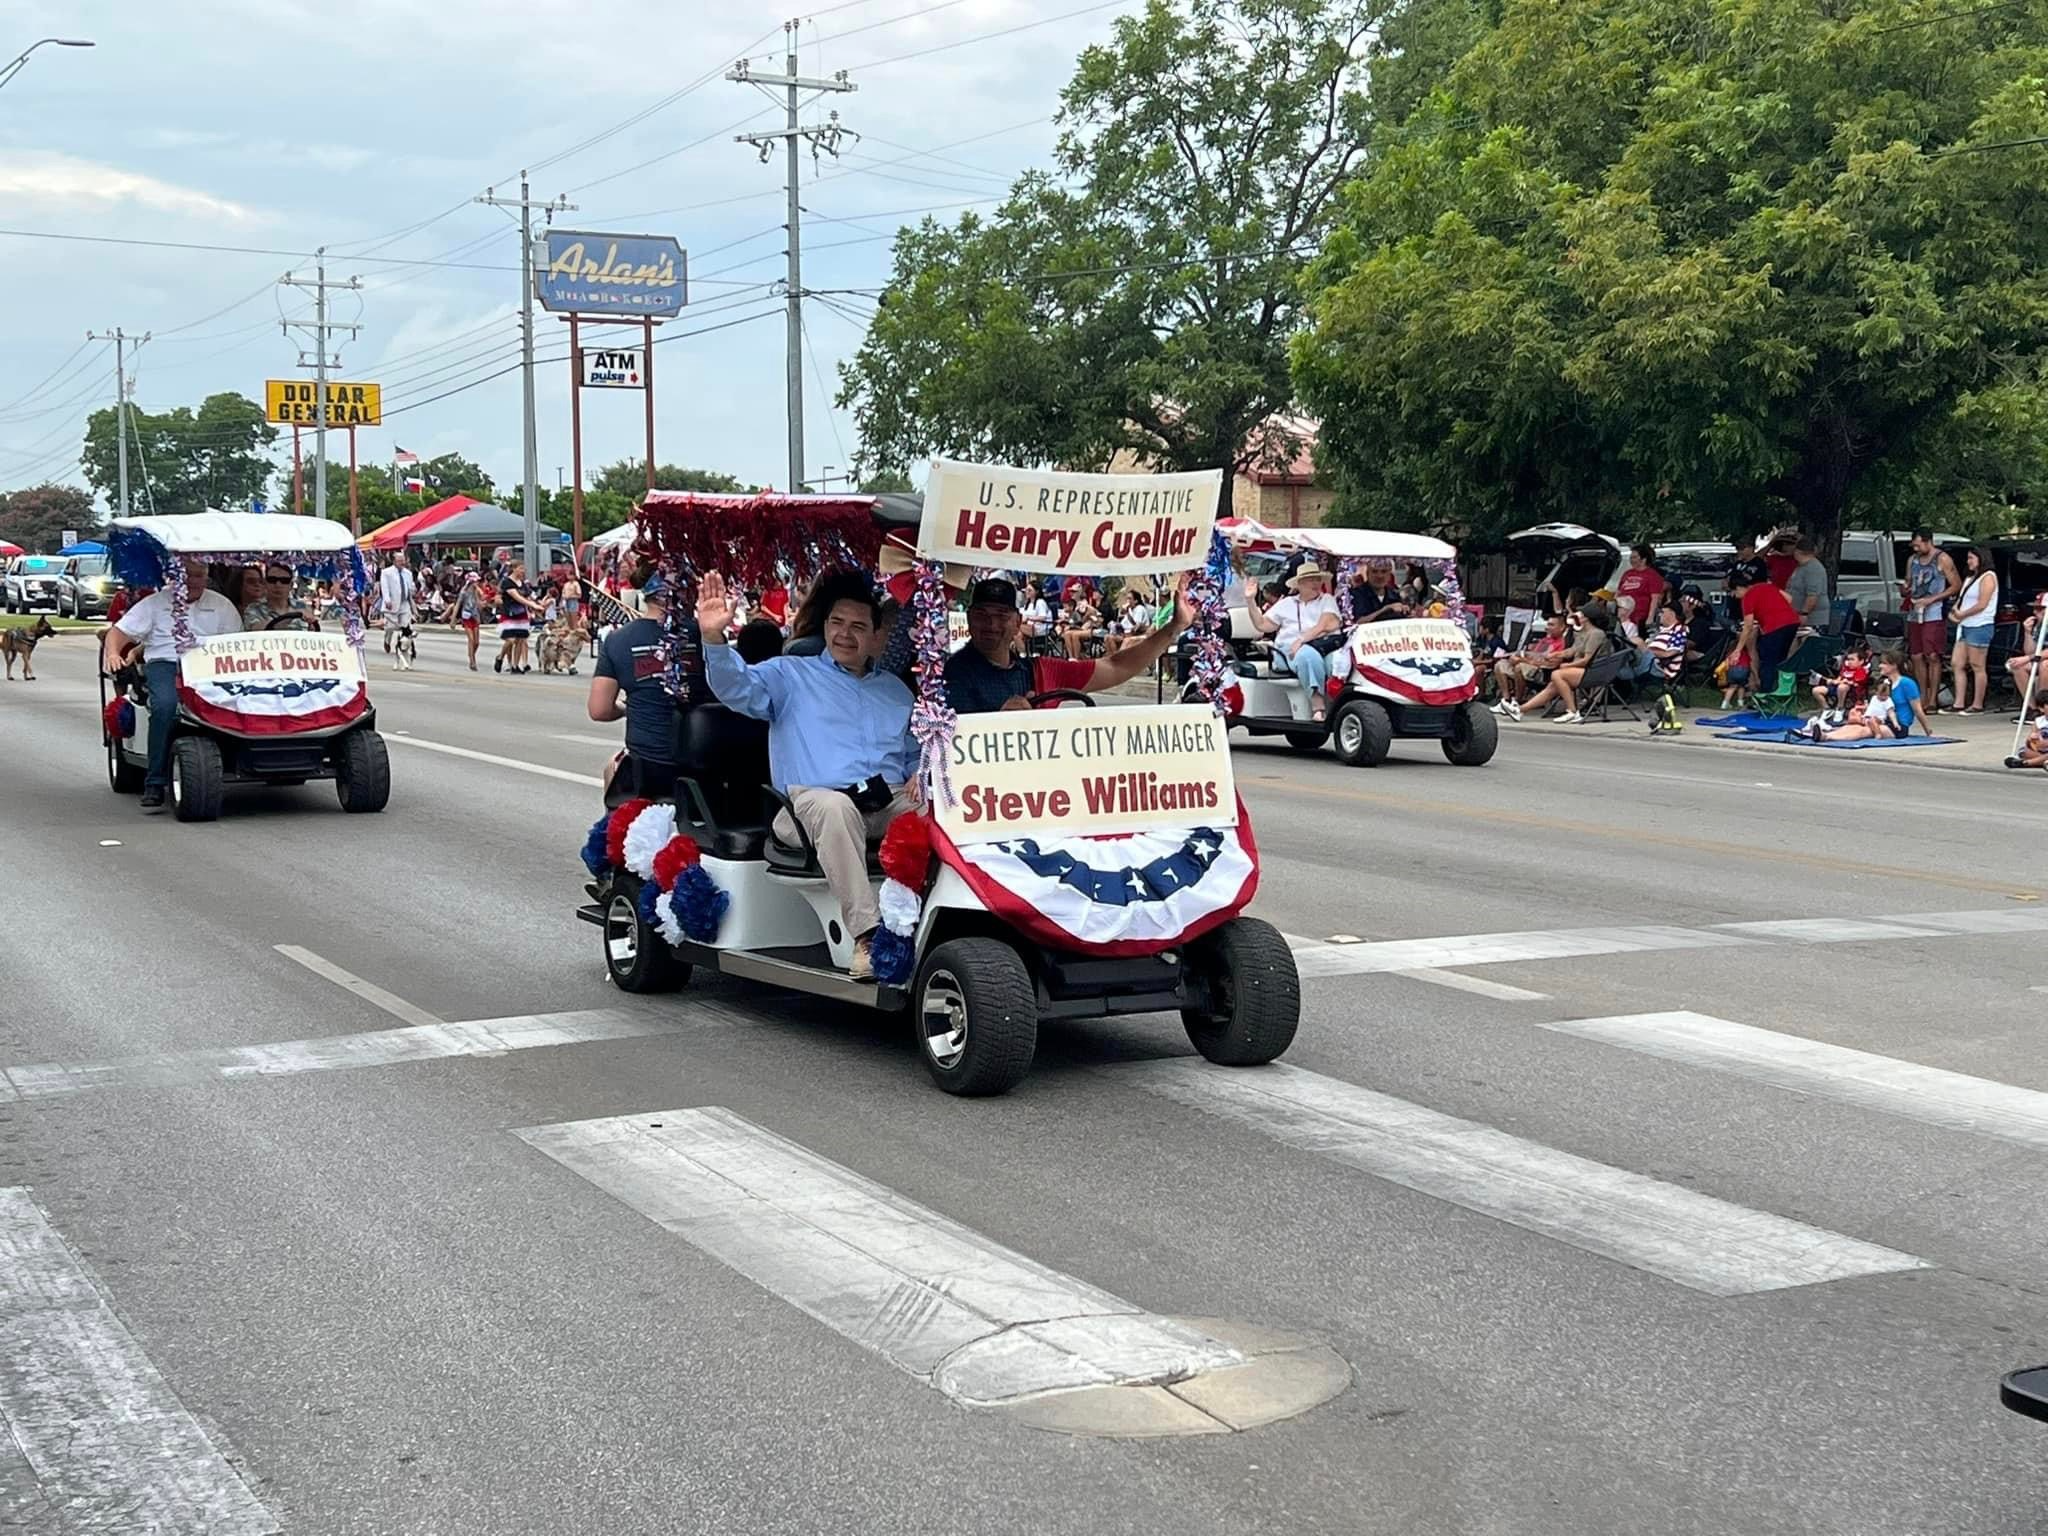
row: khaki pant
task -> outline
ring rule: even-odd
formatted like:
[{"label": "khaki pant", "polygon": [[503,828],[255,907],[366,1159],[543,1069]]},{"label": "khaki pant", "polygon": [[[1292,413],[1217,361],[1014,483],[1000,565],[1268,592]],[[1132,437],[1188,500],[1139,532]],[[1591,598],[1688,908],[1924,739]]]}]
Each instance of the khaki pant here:
[{"label": "khaki pant", "polygon": [[[892,800],[886,808],[863,816],[850,797],[838,790],[790,786],[789,800],[817,852],[818,861],[845,920],[849,937],[858,938],[869,934],[880,924],[875,888],[869,879],[867,853],[869,841],[879,838],[893,819],[912,808],[905,786],[893,786]],[[794,845],[799,839],[786,811],[778,813],[773,830],[781,841]]]}]

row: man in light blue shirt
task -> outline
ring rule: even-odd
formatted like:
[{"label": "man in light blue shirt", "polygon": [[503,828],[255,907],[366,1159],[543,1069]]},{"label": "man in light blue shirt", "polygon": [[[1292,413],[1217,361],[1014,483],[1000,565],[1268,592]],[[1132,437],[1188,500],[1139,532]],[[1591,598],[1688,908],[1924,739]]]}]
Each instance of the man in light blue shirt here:
[{"label": "man in light blue shirt", "polygon": [[[853,940],[850,976],[859,981],[872,977],[868,939],[880,922],[876,894],[868,876],[867,846],[896,816],[920,803],[915,782],[919,752],[908,728],[913,698],[903,681],[874,665],[880,607],[868,577],[851,569],[823,576],[813,599],[823,616],[824,654],[809,656],[778,656],[750,666],[726,642],[734,611],[721,575],[708,572],[700,586],[696,612],[704,649],[706,682],[728,708],[769,723],[770,777],[775,788],[785,794],[809,838]],[[777,816],[774,831],[785,843],[798,840],[786,812]]]}]

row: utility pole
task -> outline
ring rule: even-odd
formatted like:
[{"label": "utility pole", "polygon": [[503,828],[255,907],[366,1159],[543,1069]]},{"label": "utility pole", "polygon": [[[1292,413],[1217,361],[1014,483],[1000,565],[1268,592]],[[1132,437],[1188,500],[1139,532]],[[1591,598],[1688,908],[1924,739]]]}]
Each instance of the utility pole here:
[{"label": "utility pole", "polygon": [[[530,579],[540,577],[538,521],[538,459],[535,391],[533,305],[535,291],[532,213],[536,205],[532,202],[527,171],[521,171],[519,200],[496,197],[494,187],[473,201],[498,208],[519,208],[522,260],[522,358],[524,425],[523,502],[523,552]],[[575,206],[560,197],[537,206],[546,214],[573,210]]]},{"label": "utility pole", "polygon": [[[362,286],[358,277],[330,283],[325,277],[324,246],[316,252],[316,278],[309,281],[288,273],[279,280],[280,286],[311,289],[315,294],[315,319],[312,323],[283,321],[280,328],[288,334],[292,328],[310,331],[314,338],[314,355],[310,362],[302,348],[298,366],[316,368],[315,464],[314,469],[314,515],[326,518],[326,442],[328,423],[327,377],[329,365],[340,363],[339,357],[329,357],[328,337],[331,332],[347,330],[352,340],[361,328],[358,324],[330,322],[327,317],[327,293],[330,288],[357,291]],[[351,535],[361,535],[352,501]]]},{"label": "utility pole", "polygon": [[756,146],[765,165],[777,140],[785,144],[787,208],[786,379],[788,438],[787,485],[792,492],[803,489],[805,461],[802,388],[802,296],[799,185],[799,141],[809,141],[814,159],[823,153],[837,157],[839,141],[851,132],[841,126],[835,109],[823,123],[803,126],[798,122],[801,92],[850,92],[858,88],[842,70],[827,79],[800,77],[797,55],[799,20],[785,22],[785,69],[782,77],[754,77],[744,59],[726,73],[727,80],[755,85],[771,96],[784,95],[787,125],[779,131],[735,135],[736,141]]},{"label": "utility pole", "polygon": [[139,338],[128,338],[120,327],[108,333],[88,333],[88,340],[113,341],[116,348],[116,396],[118,463],[118,515],[125,518],[130,515],[130,506],[126,419],[130,386],[125,367],[126,344],[132,340],[137,350],[151,338],[147,331]]}]

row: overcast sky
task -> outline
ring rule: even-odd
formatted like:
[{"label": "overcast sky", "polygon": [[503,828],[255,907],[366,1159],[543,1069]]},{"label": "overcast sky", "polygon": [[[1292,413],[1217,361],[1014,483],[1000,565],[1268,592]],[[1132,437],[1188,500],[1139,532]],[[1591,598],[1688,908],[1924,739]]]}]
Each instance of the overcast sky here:
[{"label": "overcast sky", "polygon": [[[361,435],[365,463],[388,464],[393,449],[473,456],[505,487],[522,475],[518,372],[429,403],[429,398],[517,362],[518,241],[510,216],[466,201],[490,184],[515,194],[519,168],[533,165],[535,197],[569,195],[568,227],[675,235],[690,252],[691,307],[669,333],[764,314],[763,318],[658,347],[657,457],[784,485],[784,321],[765,285],[782,274],[782,170],[731,135],[781,124],[780,106],[722,74],[744,52],[760,71],[780,71],[785,11],[756,0],[585,0],[575,6],[519,0],[167,0],[0,0],[0,63],[45,34],[94,39],[91,51],[44,47],[0,94],[0,229],[303,252],[330,246],[329,278],[360,275],[363,292],[335,296],[335,317],[362,321],[339,376],[384,383],[387,425]],[[863,140],[804,175],[806,287],[875,288],[888,273],[888,232],[930,208],[946,220],[999,194],[1018,171],[1048,158],[1058,94],[1082,45],[1107,38],[1125,0],[1075,15],[1089,0],[856,0],[807,13],[800,33],[802,74],[849,73],[860,88],[807,109],[807,122],[834,107]],[[76,457],[86,411],[112,402],[112,354],[81,346],[89,329],[157,333],[132,364],[139,407],[158,411],[231,389],[261,400],[265,377],[297,376],[298,341],[279,334],[278,316],[310,314],[311,294],[271,286],[288,267],[310,275],[311,262],[283,256],[30,239],[0,234],[0,490],[51,478],[83,484]],[[859,344],[859,321],[808,302],[807,473],[845,465],[857,447],[852,419],[830,410],[838,363]],[[585,469],[642,452],[641,397],[622,390],[585,393]],[[567,361],[539,369],[541,481],[570,463]],[[565,356],[564,325],[537,310],[538,355]],[[467,264],[401,266],[375,257]]]}]

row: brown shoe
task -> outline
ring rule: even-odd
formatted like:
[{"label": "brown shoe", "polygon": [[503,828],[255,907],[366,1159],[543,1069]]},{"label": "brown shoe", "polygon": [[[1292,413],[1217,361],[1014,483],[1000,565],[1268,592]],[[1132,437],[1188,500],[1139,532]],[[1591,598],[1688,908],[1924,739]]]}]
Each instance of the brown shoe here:
[{"label": "brown shoe", "polygon": [[870,939],[864,936],[855,941],[849,965],[849,978],[855,981],[872,981],[874,977]]}]

